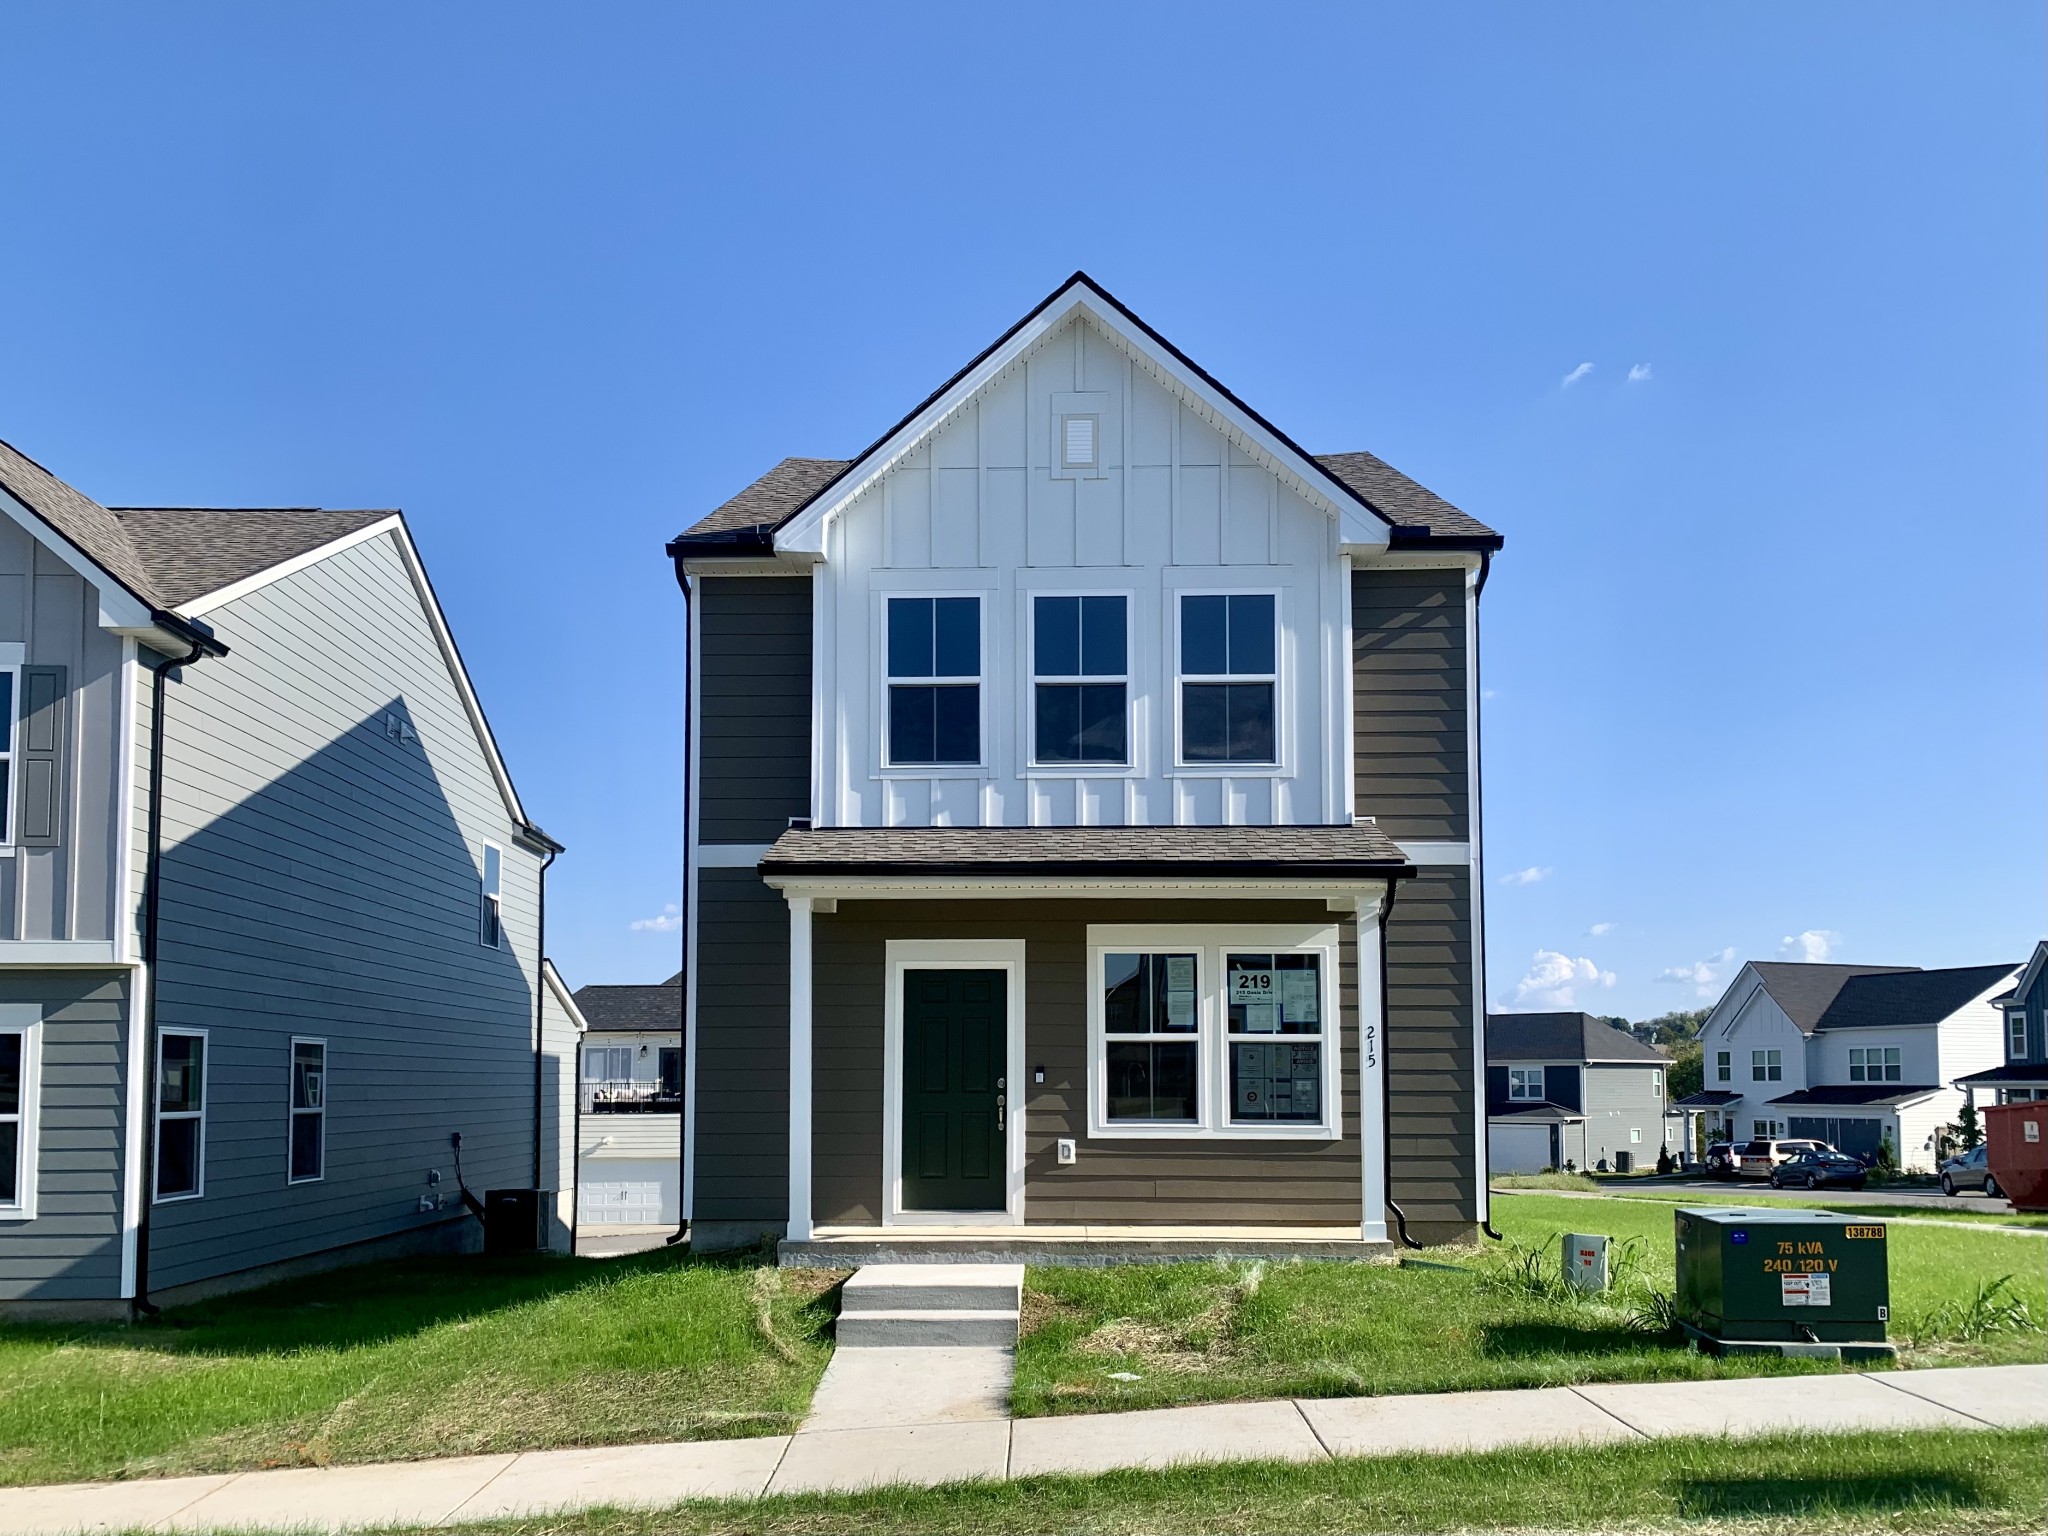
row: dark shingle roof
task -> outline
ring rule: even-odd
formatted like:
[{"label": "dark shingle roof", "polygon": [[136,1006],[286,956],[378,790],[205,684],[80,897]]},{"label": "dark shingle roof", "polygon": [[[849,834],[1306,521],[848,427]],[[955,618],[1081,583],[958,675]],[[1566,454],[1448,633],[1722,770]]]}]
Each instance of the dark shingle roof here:
[{"label": "dark shingle roof", "polygon": [[1769,995],[1802,1033],[1811,1034],[1845,984],[1856,977],[1911,971],[1915,968],[1757,961],[1749,963]]},{"label": "dark shingle roof", "polygon": [[681,986],[675,981],[660,985],[587,985],[572,994],[578,1007],[592,1031],[647,1031],[677,1033],[681,1028]]},{"label": "dark shingle roof", "polygon": [[1815,1027],[1822,1030],[1931,1024],[1946,1018],[1990,989],[2019,972],[2020,964],[2010,964],[1882,974],[1852,978],[1844,984]]},{"label": "dark shingle roof", "polygon": [[165,604],[154,577],[115,514],[61,480],[5,442],[0,442],[0,485],[142,601],[158,607]]},{"label": "dark shingle roof", "polygon": [[1545,1012],[1535,1013],[1488,1014],[1486,1024],[1487,1060],[1493,1062],[1536,1060],[1667,1064],[1669,1058],[1633,1036],[1583,1012]]},{"label": "dark shingle roof", "polygon": [[1905,1085],[1885,1083],[1821,1086],[1798,1090],[1766,1101],[1773,1106],[1869,1106],[1902,1104],[1938,1092],[1938,1085]]},{"label": "dark shingle roof", "polygon": [[1533,1103],[1519,1103],[1488,1111],[1489,1120],[1520,1120],[1534,1122],[1576,1123],[1585,1119],[1584,1113],[1546,1101]]},{"label": "dark shingle roof", "polygon": [[1434,538],[1491,538],[1493,530],[1367,451],[1317,455],[1315,461],[1333,473],[1399,529],[1419,529]]},{"label": "dark shingle roof", "polygon": [[166,605],[188,602],[396,514],[387,510],[332,511],[317,509],[119,508],[112,511],[152,575]]},{"label": "dark shingle roof", "polygon": [[2002,1065],[1955,1079],[1955,1085],[2037,1085],[2048,1084],[2048,1062],[2009,1062]]},{"label": "dark shingle roof", "polygon": [[314,509],[132,508],[110,509],[89,498],[4,442],[0,442],[0,485],[144,603],[170,609],[394,514],[387,511],[330,512]]},{"label": "dark shingle roof", "polygon": [[[1368,452],[1317,455],[1315,459],[1400,529],[1420,530],[1425,536],[1441,538],[1491,538],[1494,531]],[[787,458],[685,531],[685,540],[758,529],[764,536],[785,521],[851,465],[851,460]]]},{"label": "dark shingle roof", "polygon": [[1742,1099],[1741,1093],[1724,1090],[1700,1090],[1674,1101],[1671,1108],[1699,1108],[1720,1107]]},{"label": "dark shingle roof", "polygon": [[1378,874],[1407,865],[1401,850],[1375,827],[1180,827],[923,828],[919,827],[794,830],[783,833],[760,863],[763,872],[926,873],[1103,873],[1150,870],[1162,875],[1197,873],[1203,869],[1305,876],[1355,870]]}]

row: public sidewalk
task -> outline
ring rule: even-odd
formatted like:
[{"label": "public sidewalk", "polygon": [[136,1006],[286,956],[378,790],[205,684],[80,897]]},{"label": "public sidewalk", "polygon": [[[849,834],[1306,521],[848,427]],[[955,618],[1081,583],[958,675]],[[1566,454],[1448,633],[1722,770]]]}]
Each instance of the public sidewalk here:
[{"label": "public sidewalk", "polygon": [[1611,1443],[1672,1436],[1734,1436],[1824,1430],[2022,1427],[2048,1424],[2048,1364],[1334,1399],[1270,1401],[1025,1420],[977,1417],[847,1428],[809,1427],[792,1436],[497,1455],[443,1460],[0,1490],[0,1536],[92,1530],[341,1529],[373,1525],[436,1525],[601,1506],[660,1506],[690,1498],[750,1498],[765,1494],[1166,1467],[1186,1461],[1298,1460],[1415,1452],[1460,1452],[1549,1443]]}]

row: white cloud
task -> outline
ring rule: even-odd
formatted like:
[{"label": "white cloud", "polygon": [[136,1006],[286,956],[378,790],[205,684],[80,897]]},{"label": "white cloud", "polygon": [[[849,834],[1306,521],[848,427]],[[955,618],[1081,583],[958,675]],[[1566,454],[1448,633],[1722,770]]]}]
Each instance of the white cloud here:
[{"label": "white cloud", "polygon": [[631,931],[664,933],[676,931],[682,926],[679,906],[673,902],[665,905],[659,915],[649,918],[633,920],[629,925]]},{"label": "white cloud", "polygon": [[1575,1007],[1577,990],[1582,987],[1614,987],[1617,979],[1615,973],[1601,970],[1591,959],[1570,957],[1557,951],[1538,950],[1526,975],[1516,984],[1514,1002],[1518,1006],[1534,1009],[1569,1009]]},{"label": "white cloud", "polygon": [[1631,366],[1627,375],[1627,382],[1632,384],[1650,381],[1653,375],[1651,365],[1647,363],[1639,363]]},{"label": "white cloud", "polygon": [[1830,930],[1809,930],[1784,937],[1779,947],[1780,954],[1805,963],[1820,963],[1828,960],[1840,942],[1841,934]]},{"label": "white cloud", "polygon": [[1501,883],[1516,886],[1525,886],[1538,883],[1548,877],[1553,871],[1551,867],[1540,867],[1532,866],[1501,876]]},{"label": "white cloud", "polygon": [[1482,700],[1489,700],[1494,699],[1497,695],[1497,691],[1492,689],[1482,689]]},{"label": "white cloud", "polygon": [[1736,950],[1729,946],[1716,955],[1692,964],[1666,969],[1655,978],[1659,981],[1693,985],[1701,998],[1712,997],[1717,994],[1721,977],[1727,966],[1735,959]]},{"label": "white cloud", "polygon": [[1587,931],[1590,937],[1603,937],[1615,930],[1617,924],[1611,921],[1596,923]]},{"label": "white cloud", "polygon": [[1567,389],[1573,386],[1593,371],[1595,365],[1590,362],[1582,362],[1562,378],[1560,387]]}]

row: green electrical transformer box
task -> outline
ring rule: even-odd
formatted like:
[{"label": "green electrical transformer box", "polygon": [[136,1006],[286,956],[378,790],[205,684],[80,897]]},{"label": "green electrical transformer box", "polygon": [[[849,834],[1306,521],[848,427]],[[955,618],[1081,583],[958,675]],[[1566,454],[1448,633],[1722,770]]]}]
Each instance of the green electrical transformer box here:
[{"label": "green electrical transformer box", "polygon": [[1679,1208],[1675,1214],[1677,1305],[1682,1320],[1710,1340],[1728,1343],[1884,1344],[1890,1312],[1886,1225],[1819,1209]]}]

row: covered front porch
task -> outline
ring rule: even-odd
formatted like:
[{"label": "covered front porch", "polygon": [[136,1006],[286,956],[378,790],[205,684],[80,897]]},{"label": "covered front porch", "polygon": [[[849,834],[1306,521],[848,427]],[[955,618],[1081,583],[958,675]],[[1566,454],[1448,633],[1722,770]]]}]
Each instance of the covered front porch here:
[{"label": "covered front porch", "polygon": [[1381,915],[1406,862],[1382,835],[1362,828],[862,829],[788,834],[759,866],[789,909],[789,1215],[781,1248],[784,1263],[1165,1261],[1229,1255],[1369,1258],[1390,1253]]}]

